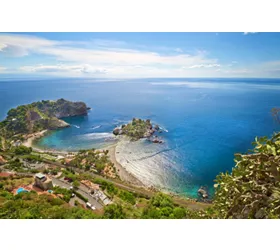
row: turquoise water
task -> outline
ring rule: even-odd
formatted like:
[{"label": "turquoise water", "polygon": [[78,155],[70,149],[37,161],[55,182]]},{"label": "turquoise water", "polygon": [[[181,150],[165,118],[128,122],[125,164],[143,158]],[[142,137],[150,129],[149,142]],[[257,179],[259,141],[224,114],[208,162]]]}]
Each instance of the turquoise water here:
[{"label": "turquoise water", "polygon": [[125,123],[135,117],[150,119],[168,131],[161,135],[165,143],[161,145],[151,144],[145,141],[140,141],[129,146],[125,145],[120,147],[119,160],[149,184],[154,183],[169,190],[197,198],[197,190],[202,185],[206,186],[211,190],[216,175],[220,172],[230,171],[234,165],[234,153],[240,152],[245,153],[250,148],[255,136],[270,136],[278,128],[271,116],[270,111],[272,107],[280,106],[280,80],[270,79],[142,79],[126,80],[60,79],[49,80],[15,81],[1,81],[0,117],[4,118],[7,111],[14,106],[44,99],[54,99],[63,98],[75,101],[83,101],[92,108],[87,116],[64,119],[73,126],[50,133],[47,137],[42,138],[37,144],[41,147],[68,150],[77,150],[81,148],[101,147],[116,143],[111,133],[114,127]]},{"label": "turquoise water", "polygon": [[16,193],[18,194],[24,192],[28,192],[28,191],[21,187],[17,189]]}]

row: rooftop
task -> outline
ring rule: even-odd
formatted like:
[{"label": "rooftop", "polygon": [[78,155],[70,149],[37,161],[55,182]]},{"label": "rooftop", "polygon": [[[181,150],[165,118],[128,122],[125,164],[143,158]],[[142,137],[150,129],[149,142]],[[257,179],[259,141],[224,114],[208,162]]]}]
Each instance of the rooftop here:
[{"label": "rooftop", "polygon": [[45,175],[41,173],[37,173],[36,175],[35,173],[35,177],[40,179],[45,178]]}]

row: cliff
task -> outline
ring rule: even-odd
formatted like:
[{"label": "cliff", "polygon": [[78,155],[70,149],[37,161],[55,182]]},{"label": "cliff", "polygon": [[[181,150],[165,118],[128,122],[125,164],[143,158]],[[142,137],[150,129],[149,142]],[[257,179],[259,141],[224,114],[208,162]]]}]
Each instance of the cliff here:
[{"label": "cliff", "polygon": [[33,133],[41,130],[48,129],[54,129],[63,128],[69,126],[69,124],[59,118],[83,115],[87,115],[87,111],[88,109],[85,103],[81,102],[74,102],[68,101],[64,99],[59,99],[56,101],[41,101],[19,106],[10,110],[9,111],[5,120],[0,123],[0,132],[6,136],[12,136],[16,134],[22,134]]}]

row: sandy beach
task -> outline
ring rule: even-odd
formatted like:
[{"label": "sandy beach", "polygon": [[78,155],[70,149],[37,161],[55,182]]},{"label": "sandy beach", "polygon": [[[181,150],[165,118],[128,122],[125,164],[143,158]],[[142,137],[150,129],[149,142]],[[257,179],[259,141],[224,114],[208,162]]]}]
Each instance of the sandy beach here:
[{"label": "sandy beach", "polygon": [[44,136],[48,131],[49,130],[44,130],[42,131],[27,135],[27,139],[21,144],[27,147],[31,147],[36,151],[42,153],[54,153],[62,155],[69,155],[67,154],[72,153],[74,152],[60,151],[52,149],[44,150],[46,149],[41,149],[37,147],[34,146],[34,141]]},{"label": "sandy beach", "polygon": [[144,184],[138,179],[124,168],[116,159],[116,148],[117,144],[104,148],[103,149],[103,150],[107,150],[109,151],[108,155],[110,159],[114,164],[117,170],[117,172],[121,180],[133,185],[138,186],[144,187]]},{"label": "sandy beach", "polygon": [[[117,170],[117,172],[121,180],[133,185],[144,187],[144,184],[138,179],[124,168],[116,159],[116,148],[117,144],[108,147],[102,148],[100,149],[103,150],[107,150],[109,151],[108,155],[110,159],[114,164]],[[32,147],[35,151],[43,153],[51,153],[64,154],[68,155],[70,152],[54,150],[46,150],[35,147],[34,146],[34,141],[44,136],[48,131],[49,130],[44,130],[39,132],[28,135],[28,137],[23,143],[23,145],[28,147]]]},{"label": "sandy beach", "polygon": [[33,147],[34,149],[33,142],[33,141],[42,137],[46,134],[48,130],[45,130],[35,133],[27,135],[27,139],[23,142],[23,145],[27,147]]}]

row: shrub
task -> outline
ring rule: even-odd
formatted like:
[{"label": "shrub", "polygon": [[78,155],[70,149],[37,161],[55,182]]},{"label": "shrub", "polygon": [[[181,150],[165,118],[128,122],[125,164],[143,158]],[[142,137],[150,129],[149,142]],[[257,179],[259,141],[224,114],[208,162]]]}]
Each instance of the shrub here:
[{"label": "shrub", "polygon": [[73,193],[75,193],[77,197],[81,199],[85,202],[88,202],[88,199],[79,193],[77,191],[73,190]]},{"label": "shrub", "polygon": [[123,210],[122,206],[118,204],[111,204],[107,206],[106,206],[104,210],[104,218],[113,219],[122,219],[126,218],[126,215],[124,211]]},{"label": "shrub", "polygon": [[133,193],[126,191],[121,191],[118,196],[123,200],[132,204],[133,206],[136,202],[135,195]]}]

